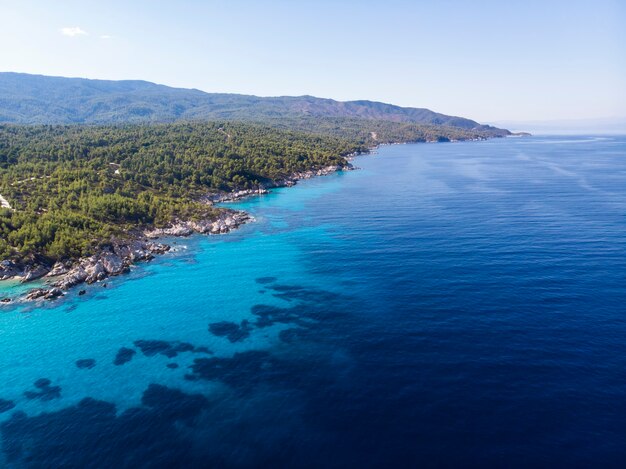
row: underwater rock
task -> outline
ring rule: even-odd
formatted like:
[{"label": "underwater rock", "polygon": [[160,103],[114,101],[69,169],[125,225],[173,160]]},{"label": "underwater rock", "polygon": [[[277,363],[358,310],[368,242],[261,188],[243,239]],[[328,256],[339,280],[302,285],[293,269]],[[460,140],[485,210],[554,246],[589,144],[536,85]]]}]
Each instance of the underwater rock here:
[{"label": "underwater rock", "polygon": [[114,365],[119,366],[131,361],[133,357],[136,353],[136,351],[129,348],[123,347],[119,349],[113,362]]},{"label": "underwater rock", "polygon": [[12,401],[3,399],[0,399],[0,414],[8,411],[14,408],[16,404]]},{"label": "underwater rock", "polygon": [[80,359],[76,361],[76,366],[80,369],[91,369],[95,367],[96,363],[95,359]]},{"label": "underwater rock", "polygon": [[186,394],[179,390],[166,387],[162,385],[152,383],[144,392],[141,401],[144,406],[157,410],[162,415],[174,420],[187,420],[196,416],[208,405],[208,400],[203,395],[197,394]]},{"label": "underwater rock", "polygon": [[291,308],[282,308],[274,306],[261,304],[256,304],[251,309],[251,313],[257,317],[257,319],[254,323],[256,327],[262,328],[271,326],[277,323],[288,324],[288,323],[303,324],[301,317],[303,312],[301,307],[296,306]]},{"label": "underwater rock", "polygon": [[52,381],[46,378],[40,378],[34,382],[34,386],[39,389],[43,389],[49,387]]},{"label": "underwater rock", "polygon": [[268,276],[266,277],[262,277],[256,278],[256,283],[263,284],[267,284],[275,282],[278,279],[275,277]]},{"label": "underwater rock", "polygon": [[171,346],[168,341],[154,340],[139,340],[134,342],[134,345],[140,349],[145,356],[150,357],[154,356],[158,354],[165,354],[171,350]]},{"label": "underwater rock", "polygon": [[61,386],[51,386],[51,381],[46,378],[40,378],[34,382],[34,387],[38,389],[38,391],[25,391],[24,394],[25,397],[30,400],[35,399],[39,399],[43,401],[47,401],[61,397]]},{"label": "underwater rock", "polygon": [[195,445],[188,432],[181,430],[181,423],[190,424],[209,406],[208,400],[200,394],[186,394],[179,390],[152,383],[143,393],[142,405],[118,412],[114,404],[88,397],[71,406],[30,416],[20,411],[13,412],[10,418],[0,424],[3,452],[3,463],[10,467],[57,467],[72,468],[95,467],[121,468],[140,467],[223,467],[223,461],[203,461],[199,464],[198,460],[190,449]]},{"label": "underwater rock", "polygon": [[268,351],[254,350],[237,353],[231,357],[196,358],[191,366],[192,373],[185,375],[185,379],[192,381],[201,379],[210,381],[217,380],[221,381],[235,388],[248,389],[257,385],[265,375],[271,375],[273,371],[273,360]]},{"label": "underwater rock", "polygon": [[233,343],[243,340],[249,336],[252,328],[248,320],[243,320],[240,325],[233,322],[223,321],[210,324],[208,328],[212,334],[221,337],[227,337],[230,342]]},{"label": "underwater rock", "polygon": [[169,358],[175,358],[179,353],[186,352],[195,352],[196,348],[191,344],[183,342],[171,342],[160,340],[139,340],[134,342],[134,345],[141,350],[144,355],[148,357],[152,357],[158,354],[163,355]]},{"label": "underwater rock", "polygon": [[279,339],[283,342],[288,343],[292,343],[299,339],[302,334],[303,336],[303,330],[299,329],[291,328],[293,329],[288,329],[280,331],[279,335]]}]

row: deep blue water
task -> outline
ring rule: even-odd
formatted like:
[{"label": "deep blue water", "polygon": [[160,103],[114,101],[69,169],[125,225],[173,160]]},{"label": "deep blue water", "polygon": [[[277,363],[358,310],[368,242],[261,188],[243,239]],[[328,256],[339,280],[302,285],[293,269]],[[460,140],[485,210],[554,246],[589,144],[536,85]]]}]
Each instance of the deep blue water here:
[{"label": "deep blue water", "polygon": [[[315,179],[234,205],[253,213],[258,221],[226,236],[177,239],[177,251],[136,268],[131,274],[89,287],[85,297],[73,292],[64,300],[41,307],[5,307],[0,314],[0,467],[248,467],[583,466],[626,466],[626,137],[537,137],[462,143],[388,146],[355,162],[362,170]],[[14,288],[4,283],[0,296]]]}]

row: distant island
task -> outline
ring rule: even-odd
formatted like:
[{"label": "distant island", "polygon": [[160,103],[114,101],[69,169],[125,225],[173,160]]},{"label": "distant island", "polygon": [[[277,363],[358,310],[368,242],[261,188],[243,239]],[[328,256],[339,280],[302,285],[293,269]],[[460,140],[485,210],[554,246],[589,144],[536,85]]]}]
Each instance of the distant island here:
[{"label": "distant island", "polygon": [[342,102],[310,97],[262,98],[177,89],[140,81],[115,82],[0,73],[0,262],[0,279],[18,278],[25,282],[45,277],[48,286],[29,292],[28,299],[55,298],[74,285],[95,282],[126,271],[131,264],[169,250],[169,246],[153,241],[160,236],[185,236],[194,233],[224,233],[250,220],[247,214],[215,206],[215,202],[264,192],[273,187],[291,185],[300,179],[352,168],[347,158],[381,144],[395,143],[476,140],[512,135],[508,130],[482,125],[469,119],[447,116],[424,109],[406,108],[368,101]]}]

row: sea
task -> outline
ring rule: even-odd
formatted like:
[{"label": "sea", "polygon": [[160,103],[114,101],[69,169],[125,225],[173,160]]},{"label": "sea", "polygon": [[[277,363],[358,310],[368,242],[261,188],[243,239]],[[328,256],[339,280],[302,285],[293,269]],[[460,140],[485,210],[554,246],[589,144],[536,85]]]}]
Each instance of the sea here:
[{"label": "sea", "polygon": [[[4,304],[0,310],[0,468],[287,467],[319,468],[490,467],[626,467],[626,136],[543,136],[482,141],[383,146],[352,161],[360,169],[302,181],[298,185],[227,205],[253,214],[257,221],[227,235],[167,239],[173,251],[134,268],[131,273],[71,291],[62,299],[38,304]],[[0,286],[0,298],[32,287],[4,281]]]}]

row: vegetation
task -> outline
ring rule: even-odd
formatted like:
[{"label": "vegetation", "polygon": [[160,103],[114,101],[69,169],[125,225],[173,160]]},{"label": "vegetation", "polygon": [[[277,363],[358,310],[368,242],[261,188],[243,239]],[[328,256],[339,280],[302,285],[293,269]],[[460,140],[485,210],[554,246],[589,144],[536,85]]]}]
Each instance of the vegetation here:
[{"label": "vegetation", "polygon": [[349,140],[363,146],[369,147],[381,144],[399,143],[438,142],[461,140],[485,139],[494,136],[491,132],[480,130],[469,130],[449,126],[420,124],[379,120],[367,120],[355,118],[309,118],[277,119],[265,119],[263,123],[277,129],[287,129],[333,136]]},{"label": "vegetation", "polygon": [[262,97],[232,94],[207,93],[197,90],[174,88],[143,81],[113,81],[41,76],[16,73],[0,73],[0,122],[27,124],[102,124],[125,123],[152,123],[197,120],[263,120],[277,118],[301,118],[305,117],[367,119],[451,127],[487,132],[492,136],[501,136],[509,134],[507,130],[486,126],[465,118],[445,115],[421,108],[407,108],[378,102],[366,101],[341,102],[309,96],[289,97]]},{"label": "vegetation", "polygon": [[51,261],[88,255],[100,244],[138,227],[150,225],[161,226],[176,218],[187,219],[215,216],[217,209],[198,201],[209,193],[254,188],[281,180],[297,172],[333,165],[346,165],[345,155],[364,150],[375,143],[477,138],[486,137],[480,132],[442,127],[351,119],[296,119],[292,120],[271,120],[266,124],[222,122],[111,126],[28,126],[0,125],[0,192],[10,203],[14,210],[0,209],[0,258],[42,255]]}]

